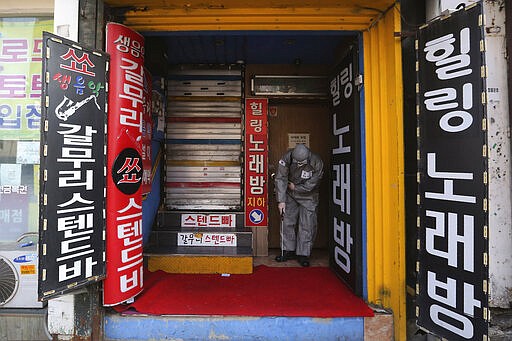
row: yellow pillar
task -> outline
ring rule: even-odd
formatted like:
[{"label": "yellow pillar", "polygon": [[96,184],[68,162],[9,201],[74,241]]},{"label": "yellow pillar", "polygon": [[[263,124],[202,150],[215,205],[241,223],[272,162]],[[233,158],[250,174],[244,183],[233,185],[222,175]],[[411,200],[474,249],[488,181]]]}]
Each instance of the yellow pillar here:
[{"label": "yellow pillar", "polygon": [[404,165],[402,71],[400,37],[394,34],[400,32],[400,19],[398,8],[392,8],[376,23],[363,33],[365,101],[367,201],[367,266],[368,300],[372,303],[394,310],[395,340],[406,340],[405,245]]}]

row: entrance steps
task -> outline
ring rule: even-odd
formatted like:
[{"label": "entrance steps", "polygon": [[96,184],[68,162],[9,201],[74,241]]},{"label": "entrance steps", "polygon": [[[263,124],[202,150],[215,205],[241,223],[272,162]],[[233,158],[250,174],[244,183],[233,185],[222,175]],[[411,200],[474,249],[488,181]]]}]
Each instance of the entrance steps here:
[{"label": "entrance steps", "polygon": [[[156,271],[160,270],[171,273],[208,274],[224,273],[235,274],[248,274],[253,272],[252,251],[252,230],[244,226],[244,212],[202,212],[162,211],[158,213],[157,223],[151,234],[149,242],[145,249],[144,253],[149,271]],[[187,219],[194,222],[185,227],[183,221]],[[226,226],[218,227],[213,225],[221,224],[223,219]]]},{"label": "entrance steps", "polygon": [[352,341],[365,340],[393,341],[393,316],[389,313],[376,312],[374,317],[317,318],[311,317],[283,317],[277,316],[259,317],[237,316],[159,316],[137,315],[122,315],[108,312],[105,317],[105,340],[109,341],[120,340],[246,340],[270,341],[283,340],[297,341],[324,340],[348,340]]}]

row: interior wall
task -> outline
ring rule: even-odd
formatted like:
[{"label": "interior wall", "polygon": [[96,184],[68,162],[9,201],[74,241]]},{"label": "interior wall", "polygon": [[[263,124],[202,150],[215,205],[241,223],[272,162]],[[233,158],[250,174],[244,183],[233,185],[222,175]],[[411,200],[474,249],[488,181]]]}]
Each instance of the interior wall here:
[{"label": "interior wall", "polygon": [[[328,241],[328,200],[329,190],[328,186],[330,173],[330,146],[329,135],[330,124],[329,107],[326,99],[305,99],[293,98],[283,99],[269,97],[269,106],[275,114],[269,114],[269,158],[268,162],[269,168],[269,218],[268,239],[257,238],[258,244],[256,249],[275,248],[280,248],[280,219],[277,209],[277,204],[274,193],[274,184],[270,176],[277,169],[278,161],[288,148],[288,133],[310,133],[310,148],[321,156],[324,163],[324,175],[320,189],[321,199],[319,207],[317,238],[313,248],[326,248]],[[246,97],[254,97],[251,92],[250,81],[253,75],[313,75],[320,76],[327,75],[330,66],[324,65],[278,65],[267,64],[263,65],[246,65],[246,86],[245,93]],[[265,241],[268,245],[262,245]]]}]

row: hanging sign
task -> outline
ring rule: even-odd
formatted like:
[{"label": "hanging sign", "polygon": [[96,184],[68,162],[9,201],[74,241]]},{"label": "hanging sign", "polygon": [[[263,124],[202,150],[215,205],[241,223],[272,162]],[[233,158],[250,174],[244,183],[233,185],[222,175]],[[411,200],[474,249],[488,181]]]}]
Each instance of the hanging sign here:
[{"label": "hanging sign", "polygon": [[334,272],[346,282],[358,295],[362,295],[362,214],[361,175],[360,111],[359,92],[354,82],[358,67],[357,53],[352,48],[348,54],[337,66],[334,73],[330,78],[330,101],[332,116],[331,145],[331,160],[333,173],[331,189],[330,218],[331,223],[329,239],[330,265]]},{"label": "hanging sign", "polygon": [[108,55],[97,51],[91,51],[75,43],[49,33],[43,32],[43,71],[41,145],[39,253],[39,298],[44,300],[65,293],[101,279],[105,273],[104,249],[105,207],[104,197],[105,185],[104,171],[105,165],[104,143],[107,101]]},{"label": "hanging sign", "polygon": [[107,276],[104,282],[103,302],[105,306],[115,305],[131,299],[143,290],[142,206],[142,181],[143,173],[142,150],[142,125],[144,109],[144,39],[140,34],[122,25],[115,23],[108,23],[106,29],[106,50],[111,56],[107,152],[107,195],[106,200],[107,216],[107,239],[106,243],[107,269]]},{"label": "hanging sign", "polygon": [[482,3],[478,3],[456,12],[445,18],[433,22],[419,30],[417,44],[418,86],[418,124],[417,128],[418,142],[418,245],[417,322],[419,326],[437,335],[450,340],[486,340],[488,332],[488,274],[487,151],[487,134],[485,80]]},{"label": "hanging sign", "polygon": [[267,201],[268,195],[267,172],[268,152],[268,136],[267,119],[268,99],[264,98],[248,98],[245,102],[245,203],[245,226],[252,227],[268,227],[268,205]]}]

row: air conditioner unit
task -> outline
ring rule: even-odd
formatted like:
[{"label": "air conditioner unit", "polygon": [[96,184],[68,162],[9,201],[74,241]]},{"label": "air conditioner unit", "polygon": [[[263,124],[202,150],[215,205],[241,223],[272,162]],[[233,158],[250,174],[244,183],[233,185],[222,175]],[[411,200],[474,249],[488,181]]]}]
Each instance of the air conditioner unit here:
[{"label": "air conditioner unit", "polygon": [[38,301],[38,260],[37,245],[14,243],[0,243],[0,308],[42,308],[44,304]]}]

